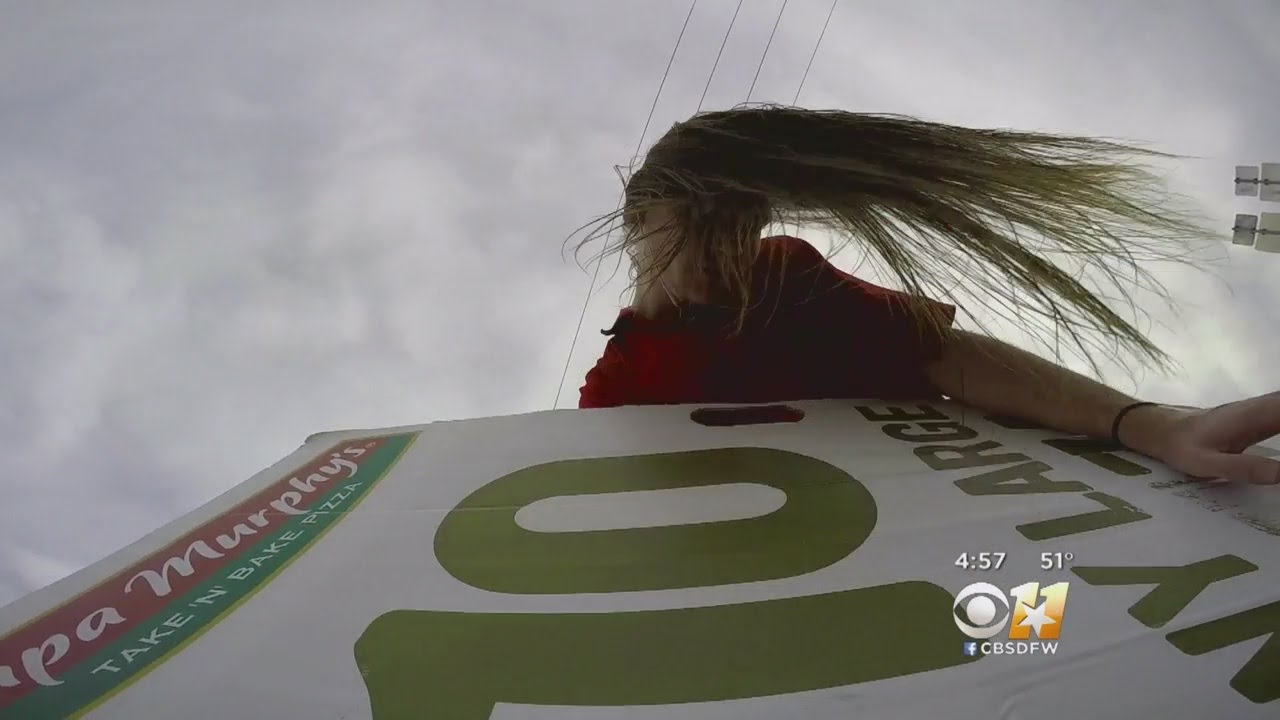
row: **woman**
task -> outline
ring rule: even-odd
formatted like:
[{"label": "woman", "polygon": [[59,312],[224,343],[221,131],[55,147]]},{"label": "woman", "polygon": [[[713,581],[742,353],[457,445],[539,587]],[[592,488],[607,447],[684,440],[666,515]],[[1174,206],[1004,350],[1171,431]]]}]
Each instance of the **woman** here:
[{"label": "woman", "polygon": [[[1151,280],[1140,261],[1179,258],[1183,241],[1212,236],[1158,195],[1159,181],[1127,158],[1156,153],[1101,139],[949,126],[905,117],[769,106],[705,113],[676,125],[656,143],[628,183],[621,211],[600,218],[583,243],[604,235],[620,214],[626,233],[609,251],[624,250],[630,256],[635,295],[607,335],[613,336],[580,392],[583,409],[634,404],[755,403],[824,398],[927,400],[945,397],[1070,433],[1109,438],[1188,474],[1266,484],[1280,483],[1280,462],[1240,451],[1280,432],[1280,392],[1205,410],[1143,402],[990,337],[953,328],[956,306],[927,299],[960,284],[988,308],[1015,308],[1022,328],[1037,337],[1036,315],[1098,368],[1086,333],[1095,329],[1142,362],[1164,365],[1168,359],[1148,338],[1053,260],[1054,254],[1072,257],[1128,295],[1116,265],[1140,284]],[[827,227],[843,241],[861,242],[906,291],[895,293],[839,271],[806,242],[786,235],[760,239],[767,226],[791,222]]]}]

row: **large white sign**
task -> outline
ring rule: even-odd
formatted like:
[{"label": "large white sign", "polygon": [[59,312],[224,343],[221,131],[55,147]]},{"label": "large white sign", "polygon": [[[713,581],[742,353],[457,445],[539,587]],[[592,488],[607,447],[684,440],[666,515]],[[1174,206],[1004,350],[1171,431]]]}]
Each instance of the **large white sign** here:
[{"label": "large white sign", "polygon": [[228,494],[83,571],[0,611],[0,718],[181,718],[572,719],[873,718],[1280,718],[1280,497],[1274,489],[1188,482],[1147,460],[1094,441],[1060,436],[945,405],[893,407],[882,403],[810,402],[775,408],[648,407],[556,412],[322,435]]}]

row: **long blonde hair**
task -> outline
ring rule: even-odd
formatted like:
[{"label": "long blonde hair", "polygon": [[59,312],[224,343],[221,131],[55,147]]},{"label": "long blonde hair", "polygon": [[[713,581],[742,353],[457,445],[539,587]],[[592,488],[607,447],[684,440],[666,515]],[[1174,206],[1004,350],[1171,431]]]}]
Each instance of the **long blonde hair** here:
[{"label": "long blonde hair", "polygon": [[670,212],[678,232],[660,256],[632,264],[631,282],[640,287],[656,279],[687,245],[738,300],[742,317],[750,305],[751,273],[761,232],[771,223],[818,226],[835,232],[838,246],[856,241],[913,297],[908,309],[930,324],[943,322],[921,300],[931,291],[945,295],[958,284],[979,297],[979,305],[1017,313],[1021,330],[1044,333],[1028,322],[1027,314],[1039,315],[1098,367],[1087,333],[1096,330],[1145,362],[1165,366],[1170,359],[1157,345],[1051,257],[1068,256],[1099,272],[1131,303],[1130,289],[1142,285],[1168,296],[1143,263],[1150,260],[1185,261],[1187,241],[1213,238],[1193,214],[1176,208],[1177,198],[1141,160],[1175,156],[1109,139],[998,129],[973,129],[895,115],[757,105],[702,113],[673,126],[649,151],[642,165],[627,179],[623,207],[578,229],[587,233],[577,247],[608,235],[620,218],[625,231],[602,252],[635,251],[645,235],[638,229],[647,211],[659,206]]}]

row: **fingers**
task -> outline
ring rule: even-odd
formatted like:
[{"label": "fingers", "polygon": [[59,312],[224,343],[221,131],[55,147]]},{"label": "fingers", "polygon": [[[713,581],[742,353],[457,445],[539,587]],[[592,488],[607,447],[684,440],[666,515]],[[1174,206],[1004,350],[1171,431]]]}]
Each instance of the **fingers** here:
[{"label": "fingers", "polygon": [[1200,476],[1221,478],[1235,482],[1264,485],[1280,484],[1280,460],[1248,454],[1215,453],[1205,457],[1201,463],[1197,463],[1195,475]]}]

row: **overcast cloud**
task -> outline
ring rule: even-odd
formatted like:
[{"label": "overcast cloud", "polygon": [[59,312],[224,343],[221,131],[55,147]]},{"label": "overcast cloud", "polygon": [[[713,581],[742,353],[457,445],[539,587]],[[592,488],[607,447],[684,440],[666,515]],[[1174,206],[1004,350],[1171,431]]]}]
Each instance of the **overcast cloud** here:
[{"label": "overcast cloud", "polygon": [[[197,506],[277,460],[316,431],[528,412],[550,408],[591,276],[560,249],[568,233],[592,215],[613,210],[619,188],[612,166],[628,162],[688,6],[686,0],[517,0],[198,2],[15,2],[0,2],[0,481],[0,605],[54,581]],[[1279,159],[1280,8],[1273,0],[1051,3],[842,0],[806,83],[800,104],[916,114],[943,121],[1136,137],[1199,159],[1178,164],[1178,179],[1226,228],[1234,212],[1261,208],[1230,194],[1234,164]],[[1181,273],[1164,278],[1189,305],[1158,334],[1185,369],[1178,376],[1144,378],[1138,391],[1167,402],[1216,403],[1280,388],[1279,257],[1223,246],[1212,279]],[[736,0],[699,0],[647,140],[694,111]],[[751,99],[790,103],[830,5],[829,0],[790,0]],[[719,109],[743,101],[780,5],[779,0],[746,0],[705,104]],[[620,300],[622,274],[593,295],[560,405],[573,407],[580,379],[598,355]]]}]

